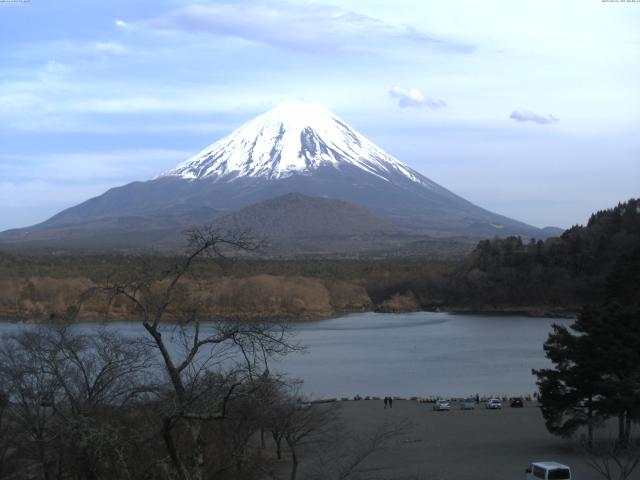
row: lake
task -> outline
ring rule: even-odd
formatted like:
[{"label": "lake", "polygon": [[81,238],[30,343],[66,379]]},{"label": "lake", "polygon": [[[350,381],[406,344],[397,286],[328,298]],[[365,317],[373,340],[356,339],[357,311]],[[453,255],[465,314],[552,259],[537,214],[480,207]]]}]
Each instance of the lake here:
[{"label": "lake", "polygon": [[296,327],[299,341],[308,347],[308,353],[284,358],[278,365],[292,376],[305,379],[304,391],[314,397],[335,397],[360,395],[439,396],[466,396],[476,394],[526,394],[535,391],[535,379],[530,370],[550,365],[542,348],[553,323],[569,325],[572,320],[540,318],[512,315],[479,315],[418,312],[406,314],[388,314],[366,313],[302,324]]},{"label": "lake", "polygon": [[[572,320],[540,318],[515,315],[480,315],[422,312],[402,314],[382,314],[368,312],[331,319],[294,324],[295,341],[307,347],[307,352],[290,354],[271,365],[271,370],[286,372],[292,377],[304,380],[303,392],[313,398],[396,395],[401,396],[435,396],[502,395],[531,394],[536,388],[531,369],[548,366],[542,346],[554,322],[568,326]],[[143,334],[142,326],[135,323],[114,323],[109,326],[127,335]],[[0,333],[19,330],[28,326],[0,322]],[[97,328],[95,324],[80,324],[81,329]]]}]

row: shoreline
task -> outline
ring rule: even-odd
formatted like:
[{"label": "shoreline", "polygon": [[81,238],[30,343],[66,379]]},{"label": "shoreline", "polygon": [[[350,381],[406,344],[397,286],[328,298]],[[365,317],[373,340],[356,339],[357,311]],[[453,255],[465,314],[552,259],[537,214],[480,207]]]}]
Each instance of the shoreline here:
[{"label": "shoreline", "polygon": [[[387,314],[392,315],[414,313],[447,313],[455,315],[474,315],[481,316],[485,315],[500,316],[515,315],[533,318],[575,319],[580,308],[510,307],[481,309],[470,307],[457,307],[441,307],[422,309],[395,311],[382,311],[376,308],[338,311],[325,315],[314,315],[298,316],[288,315],[280,317],[253,315],[241,315],[224,317],[220,316],[201,321],[206,322],[226,321],[231,322],[237,321],[256,322],[264,321],[277,323],[281,322],[292,323],[304,323],[316,321],[330,320],[353,314],[366,313]],[[45,318],[12,318],[0,315],[0,323],[6,323],[27,325],[48,324],[62,324],[67,323],[60,317],[50,315]],[[123,318],[105,320],[92,317],[78,319],[74,323],[115,323],[120,322],[135,323],[141,321],[137,319]]]}]

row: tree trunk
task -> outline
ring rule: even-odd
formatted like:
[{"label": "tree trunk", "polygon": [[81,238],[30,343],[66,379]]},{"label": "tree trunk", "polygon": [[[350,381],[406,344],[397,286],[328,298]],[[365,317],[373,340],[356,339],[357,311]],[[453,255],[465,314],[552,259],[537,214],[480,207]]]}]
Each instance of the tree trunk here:
[{"label": "tree trunk", "polygon": [[281,445],[282,437],[278,435],[274,432],[272,432],[272,436],[274,440],[276,447],[276,451],[277,459],[280,460],[281,458]]},{"label": "tree trunk", "polygon": [[56,464],[56,477],[58,480],[62,480],[64,478],[63,469],[64,462],[63,459],[63,451],[61,447],[58,452]]},{"label": "tree trunk", "polygon": [[238,454],[238,459],[236,462],[236,469],[239,479],[241,473],[244,461],[245,453],[245,448],[243,448],[239,456]]},{"label": "tree trunk", "polygon": [[593,448],[594,426],[593,410],[592,399],[590,395],[588,405],[588,448]]},{"label": "tree trunk", "polygon": [[626,411],[625,420],[625,445],[628,445],[631,437],[631,416],[629,411]]},{"label": "tree trunk", "polygon": [[169,376],[177,396],[180,401],[184,398],[185,390],[180,374],[180,373],[174,364],[170,354],[162,338],[162,334],[154,327],[144,322],[143,325],[153,338],[163,358],[166,370]]},{"label": "tree trunk", "polygon": [[297,475],[297,471],[299,462],[298,459],[294,445],[290,442],[288,440],[287,444],[288,443],[290,450],[291,454],[292,466],[290,476],[290,480],[295,480]]},{"label": "tree trunk", "polygon": [[625,438],[625,416],[624,412],[618,414],[618,443],[621,447],[626,445]]},{"label": "tree trunk", "polygon": [[46,457],[46,452],[43,439],[44,438],[40,437],[36,439],[38,447],[38,455],[39,455],[43,473],[44,480],[50,480],[51,476],[50,475],[48,463]]},{"label": "tree trunk", "polygon": [[205,473],[205,458],[203,441],[200,434],[201,430],[201,426],[200,421],[191,421],[190,430],[195,446],[193,456],[194,465],[193,480],[203,480]]},{"label": "tree trunk", "polygon": [[173,439],[172,432],[173,423],[171,418],[165,417],[163,424],[162,434],[164,442],[173,465],[180,480],[190,480],[188,473],[181,460],[178,453]]}]

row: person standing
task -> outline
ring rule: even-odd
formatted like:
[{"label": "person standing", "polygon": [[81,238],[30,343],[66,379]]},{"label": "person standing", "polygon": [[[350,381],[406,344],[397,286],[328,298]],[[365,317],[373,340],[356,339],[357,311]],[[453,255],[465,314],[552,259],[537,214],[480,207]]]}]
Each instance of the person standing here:
[{"label": "person standing", "polygon": [[384,398],[384,409],[386,409],[388,404],[389,399],[388,398],[386,395]]},{"label": "person standing", "polygon": [[392,404],[393,400],[391,396],[388,397],[389,408],[392,408]]}]

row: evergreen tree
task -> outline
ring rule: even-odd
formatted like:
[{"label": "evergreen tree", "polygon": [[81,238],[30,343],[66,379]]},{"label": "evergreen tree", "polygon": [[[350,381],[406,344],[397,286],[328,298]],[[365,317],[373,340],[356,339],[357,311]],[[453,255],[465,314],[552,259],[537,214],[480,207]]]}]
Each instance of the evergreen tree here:
[{"label": "evergreen tree", "polygon": [[542,412],[548,431],[563,437],[570,437],[581,427],[587,426],[589,445],[593,442],[593,430],[606,416],[600,407],[600,377],[596,360],[591,354],[591,346],[582,338],[570,332],[565,326],[553,325],[553,331],[543,346],[547,356],[553,363],[556,368],[536,370],[533,372],[538,378],[537,382]]},{"label": "evergreen tree", "polygon": [[563,436],[571,436],[579,427],[586,426],[589,433],[589,443],[593,441],[593,428],[605,418],[618,417],[618,442],[625,446],[629,441],[632,423],[640,420],[640,250],[635,250],[633,254],[618,261],[605,289],[605,301],[595,306],[586,306],[570,329],[555,325],[544,346],[547,357],[553,362],[555,368],[534,370],[540,392],[541,409],[549,432]]}]

